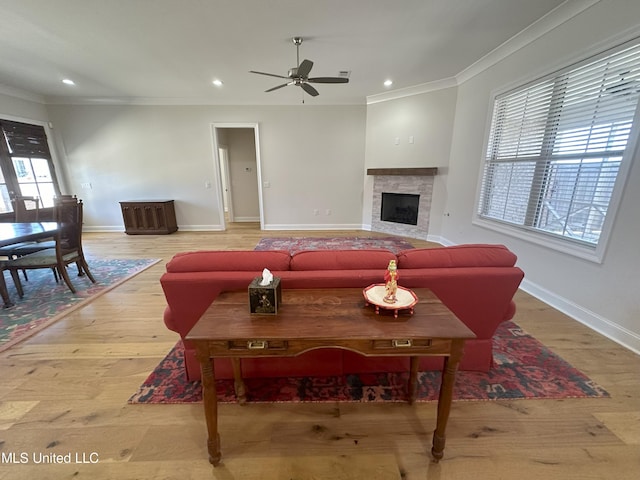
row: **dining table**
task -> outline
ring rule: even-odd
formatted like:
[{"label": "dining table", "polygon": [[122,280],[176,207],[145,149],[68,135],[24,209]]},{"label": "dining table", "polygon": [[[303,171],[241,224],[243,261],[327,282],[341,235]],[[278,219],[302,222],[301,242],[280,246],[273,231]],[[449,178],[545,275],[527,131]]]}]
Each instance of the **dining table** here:
[{"label": "dining table", "polygon": [[[8,246],[31,241],[36,241],[55,237],[58,230],[58,224],[55,222],[32,222],[4,223],[0,222],[0,247]],[[2,297],[4,308],[10,308],[13,304],[8,293],[2,270],[2,262],[0,259],[0,296]]]}]

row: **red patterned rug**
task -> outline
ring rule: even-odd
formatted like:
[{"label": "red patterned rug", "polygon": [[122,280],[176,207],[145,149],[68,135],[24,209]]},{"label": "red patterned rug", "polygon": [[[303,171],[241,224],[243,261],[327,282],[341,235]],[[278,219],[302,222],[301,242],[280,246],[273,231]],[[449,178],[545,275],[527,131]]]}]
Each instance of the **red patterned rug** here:
[{"label": "red patterned rug", "polygon": [[[491,400],[578,398],[589,397],[609,397],[605,390],[551,351],[513,322],[504,322],[494,337],[494,355],[496,366],[488,373],[459,371],[454,392],[454,400],[472,401]],[[379,373],[330,377],[293,377],[262,379],[246,379],[248,402],[406,402],[407,374]],[[146,380],[139,390],[129,399],[129,403],[189,403],[202,401],[201,384],[186,382],[183,372],[182,346],[179,342]],[[418,402],[436,401],[440,382],[440,372],[419,372]],[[236,402],[232,380],[218,380],[216,385],[220,402]]]},{"label": "red patterned rug", "polygon": [[325,238],[303,237],[296,238],[292,237],[285,238],[262,238],[254,249],[257,250],[285,250],[293,253],[304,250],[352,250],[375,249],[386,249],[396,253],[404,250],[413,248],[412,244],[398,237],[379,237],[375,238],[357,237],[345,237]]}]

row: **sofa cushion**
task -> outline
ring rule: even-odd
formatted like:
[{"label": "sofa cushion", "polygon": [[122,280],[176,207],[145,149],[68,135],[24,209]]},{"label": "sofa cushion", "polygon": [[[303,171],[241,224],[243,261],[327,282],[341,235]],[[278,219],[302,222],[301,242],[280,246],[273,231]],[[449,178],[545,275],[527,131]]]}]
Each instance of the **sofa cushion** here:
[{"label": "sofa cushion", "polygon": [[325,250],[303,251],[296,253],[291,257],[290,268],[293,271],[336,270],[386,270],[390,260],[396,260],[395,254],[390,251],[382,249],[369,249],[367,250]]},{"label": "sofa cushion", "polygon": [[261,273],[265,267],[272,271],[289,270],[290,255],[288,251],[277,250],[271,251],[250,251],[244,250],[230,251],[200,251],[177,253],[166,266],[166,271],[170,273],[220,271],[230,272],[237,271],[250,271]]},{"label": "sofa cushion", "polygon": [[469,244],[439,248],[423,248],[407,250],[398,253],[398,269],[435,268],[478,267],[513,267],[518,257],[502,245],[478,244]]},{"label": "sofa cushion", "polygon": [[281,280],[282,289],[329,288],[364,288],[374,283],[379,283],[384,282],[384,276],[386,268],[359,270],[325,270],[291,271],[277,272]]}]

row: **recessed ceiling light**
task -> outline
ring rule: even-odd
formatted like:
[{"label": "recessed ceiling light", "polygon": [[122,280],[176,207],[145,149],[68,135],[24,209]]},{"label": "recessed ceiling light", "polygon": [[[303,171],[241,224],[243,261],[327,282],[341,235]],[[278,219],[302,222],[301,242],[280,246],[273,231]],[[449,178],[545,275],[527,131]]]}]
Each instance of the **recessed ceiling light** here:
[{"label": "recessed ceiling light", "polygon": [[390,87],[393,83],[393,81],[389,79],[388,79],[384,81],[384,86],[386,87]]},{"label": "recessed ceiling light", "polygon": [[65,78],[65,79],[62,80],[62,84],[63,83],[67,85],[75,85],[75,82],[73,80]]},{"label": "recessed ceiling light", "polygon": [[218,79],[214,79],[212,82],[215,86],[220,87],[224,84],[223,83],[222,81]]}]

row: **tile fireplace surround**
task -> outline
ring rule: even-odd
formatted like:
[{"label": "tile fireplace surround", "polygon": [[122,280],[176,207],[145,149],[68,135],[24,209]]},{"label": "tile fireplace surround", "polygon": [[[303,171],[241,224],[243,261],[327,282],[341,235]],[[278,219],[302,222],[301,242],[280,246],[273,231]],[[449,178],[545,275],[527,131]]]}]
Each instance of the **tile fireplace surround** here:
[{"label": "tile fireplace surround", "polygon": [[[427,240],[434,179],[437,169],[433,168],[377,168],[367,170],[367,174],[374,176],[371,231],[409,237],[423,240]],[[389,193],[399,193],[419,195],[418,212],[418,220],[417,225],[412,225],[381,220],[382,192]]]}]

